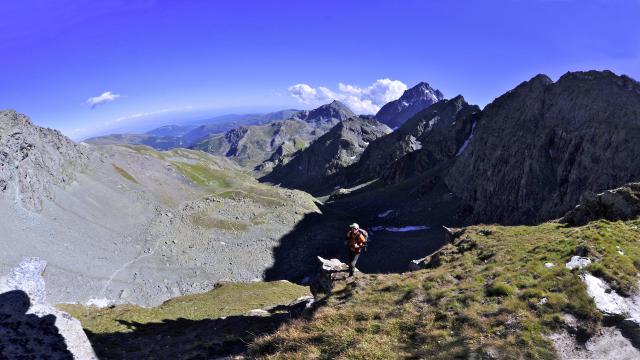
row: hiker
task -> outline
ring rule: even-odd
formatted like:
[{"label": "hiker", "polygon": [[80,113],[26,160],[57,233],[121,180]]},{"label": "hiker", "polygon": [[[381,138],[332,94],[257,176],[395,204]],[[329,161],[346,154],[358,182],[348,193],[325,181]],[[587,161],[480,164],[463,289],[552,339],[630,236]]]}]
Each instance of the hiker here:
[{"label": "hiker", "polygon": [[361,252],[366,246],[368,238],[368,234],[366,230],[360,228],[360,226],[356,223],[354,223],[349,226],[350,228],[346,235],[348,250],[348,255],[349,275],[351,278],[354,274],[355,266]]}]

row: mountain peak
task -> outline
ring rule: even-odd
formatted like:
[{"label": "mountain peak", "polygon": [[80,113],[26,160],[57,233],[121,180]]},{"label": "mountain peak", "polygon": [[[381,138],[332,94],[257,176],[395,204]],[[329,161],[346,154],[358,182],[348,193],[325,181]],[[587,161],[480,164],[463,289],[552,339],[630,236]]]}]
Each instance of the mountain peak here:
[{"label": "mountain peak", "polygon": [[322,105],[319,107],[308,112],[308,113],[304,120],[308,122],[315,121],[332,121],[334,120],[343,121],[349,118],[356,116],[347,106],[338,100],[335,100],[330,103]]},{"label": "mountain peak", "polygon": [[426,82],[420,82],[411,88],[406,90],[399,99],[390,102],[383,106],[376,115],[376,119],[385,124],[393,128],[399,127],[407,120],[419,112],[435,103],[444,99],[444,95],[439,90],[432,88],[430,84]]}]

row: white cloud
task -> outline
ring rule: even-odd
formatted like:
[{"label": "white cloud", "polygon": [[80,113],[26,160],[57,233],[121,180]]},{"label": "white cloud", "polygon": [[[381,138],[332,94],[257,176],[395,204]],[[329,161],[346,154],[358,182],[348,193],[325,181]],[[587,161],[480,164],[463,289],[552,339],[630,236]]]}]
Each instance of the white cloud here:
[{"label": "white cloud", "polygon": [[113,101],[122,96],[109,91],[107,91],[98,96],[87,99],[86,103],[92,108],[93,110],[96,106],[105,104]]},{"label": "white cloud", "polygon": [[400,81],[388,79],[378,79],[372,84],[366,87],[361,87],[349,84],[339,83],[337,92],[321,86],[315,88],[303,83],[293,85],[288,88],[289,93],[299,101],[306,104],[317,105],[333,100],[338,100],[344,103],[356,113],[367,114],[371,114],[376,113],[385,103],[398,99],[407,88],[407,85]]}]

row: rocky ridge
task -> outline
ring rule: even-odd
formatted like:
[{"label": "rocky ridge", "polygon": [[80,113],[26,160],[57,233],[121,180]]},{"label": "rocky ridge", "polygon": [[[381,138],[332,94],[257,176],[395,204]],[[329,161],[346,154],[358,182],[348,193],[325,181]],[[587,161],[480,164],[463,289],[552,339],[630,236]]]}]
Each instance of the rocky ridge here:
[{"label": "rocky ridge", "polygon": [[41,210],[43,199],[52,199],[52,186],[69,186],[75,178],[75,173],[84,167],[87,161],[86,150],[80,145],[74,143],[56,130],[35,127],[27,117],[14,111],[0,111],[0,194],[5,198],[29,210]]}]

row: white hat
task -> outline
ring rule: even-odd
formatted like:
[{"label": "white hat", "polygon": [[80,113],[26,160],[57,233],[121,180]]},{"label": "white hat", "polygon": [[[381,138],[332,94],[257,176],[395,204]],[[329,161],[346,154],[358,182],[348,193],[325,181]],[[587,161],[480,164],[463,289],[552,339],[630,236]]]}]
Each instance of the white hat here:
[{"label": "white hat", "polygon": [[350,225],[349,224],[350,228],[354,228],[359,229],[359,225],[356,223],[354,223]]}]

